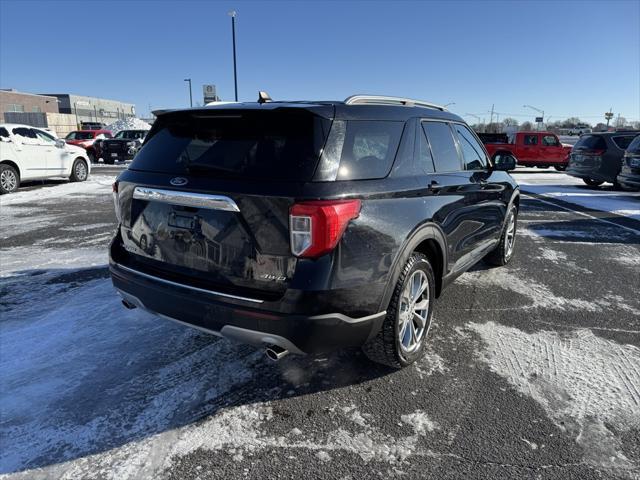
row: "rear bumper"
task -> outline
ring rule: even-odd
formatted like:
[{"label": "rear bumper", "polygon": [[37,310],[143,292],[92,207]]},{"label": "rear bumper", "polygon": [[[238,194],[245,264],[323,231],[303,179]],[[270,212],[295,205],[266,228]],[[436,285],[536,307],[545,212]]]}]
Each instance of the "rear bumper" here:
[{"label": "rear bumper", "polygon": [[276,345],[298,354],[324,352],[343,347],[363,345],[379,328],[387,312],[382,312],[363,317],[355,318],[337,313],[310,316],[267,311],[259,307],[261,301],[197,288],[155,277],[119,264],[111,260],[110,271],[114,286],[127,302],[157,315],[233,340],[256,345]]},{"label": "rear bumper", "polygon": [[640,189],[640,173],[632,173],[624,170],[628,169],[623,169],[621,173],[617,176],[617,180],[621,185],[632,188],[636,189]]},{"label": "rear bumper", "polygon": [[565,173],[571,176],[582,179],[589,179],[593,180],[606,182],[613,183],[614,179],[609,175],[604,174],[596,170],[591,170],[580,168],[571,167],[571,163],[565,172]]}]

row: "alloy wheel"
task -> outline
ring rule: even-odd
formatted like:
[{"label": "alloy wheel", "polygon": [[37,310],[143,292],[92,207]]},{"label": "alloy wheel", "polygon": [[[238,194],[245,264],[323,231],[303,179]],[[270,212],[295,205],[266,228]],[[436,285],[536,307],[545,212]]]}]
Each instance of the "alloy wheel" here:
[{"label": "alloy wheel", "polygon": [[506,245],[505,246],[505,255],[508,260],[512,255],[515,243],[516,231],[516,217],[513,209],[509,215],[506,233],[505,238]]},{"label": "alloy wheel", "polygon": [[400,343],[400,347],[404,353],[411,353],[417,350],[420,346],[428,327],[427,322],[429,311],[429,281],[427,275],[421,270],[417,270],[411,275],[404,288],[400,300],[400,307],[398,311],[399,318],[398,325],[398,336]]},{"label": "alloy wheel", "polygon": [[78,180],[82,181],[86,180],[87,176],[87,169],[83,161],[78,161],[75,167],[75,175]]},{"label": "alloy wheel", "polygon": [[15,173],[11,170],[7,169],[2,171],[0,175],[0,184],[5,191],[10,192],[16,189],[17,185],[17,177]]}]

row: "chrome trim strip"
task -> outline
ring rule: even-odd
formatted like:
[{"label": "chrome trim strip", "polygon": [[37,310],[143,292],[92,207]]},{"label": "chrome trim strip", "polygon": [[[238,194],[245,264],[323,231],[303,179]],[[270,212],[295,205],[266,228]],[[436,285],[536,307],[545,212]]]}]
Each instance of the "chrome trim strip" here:
[{"label": "chrome trim strip", "polygon": [[148,279],[170,285],[217,296],[255,303],[263,303],[263,300],[256,299],[238,296],[191,286],[176,282],[164,279],[135,270],[120,264],[114,264],[119,268],[131,273],[141,276]]},{"label": "chrome trim strip", "polygon": [[159,202],[183,206],[237,212],[241,212],[234,200],[226,196],[205,194],[172,190],[168,190],[146,187],[136,186],[133,194],[133,198],[142,200]]},{"label": "chrome trim strip", "polygon": [[382,316],[386,316],[387,312],[386,310],[378,313],[362,317],[350,317],[346,315],[339,313],[326,314],[313,316],[309,317],[310,320],[319,320],[327,318],[336,318],[347,323],[353,324],[366,321],[373,320]]}]

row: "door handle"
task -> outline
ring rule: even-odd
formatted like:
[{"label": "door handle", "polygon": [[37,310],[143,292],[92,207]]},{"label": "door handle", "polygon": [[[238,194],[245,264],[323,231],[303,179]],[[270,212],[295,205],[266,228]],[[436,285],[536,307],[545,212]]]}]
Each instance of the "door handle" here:
[{"label": "door handle", "polygon": [[433,193],[435,193],[439,192],[442,187],[437,181],[433,180],[429,183],[428,188],[428,190]]}]

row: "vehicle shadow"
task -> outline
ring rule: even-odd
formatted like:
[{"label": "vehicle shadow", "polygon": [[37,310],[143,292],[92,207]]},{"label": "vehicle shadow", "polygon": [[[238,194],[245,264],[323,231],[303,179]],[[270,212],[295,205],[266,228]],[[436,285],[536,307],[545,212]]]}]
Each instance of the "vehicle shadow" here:
[{"label": "vehicle shadow", "polygon": [[0,379],[2,386],[0,435],[4,446],[0,454],[0,475],[44,467],[101,453],[205,420],[223,409],[318,393],[365,382],[392,373],[391,369],[372,364],[355,348],[324,355],[288,356],[276,364],[265,357],[263,350],[231,342],[154,316],[142,311],[125,309],[107,277],[107,270],[103,267],[80,270],[37,270],[18,273],[0,280],[0,342],[3,351],[0,361]]}]

